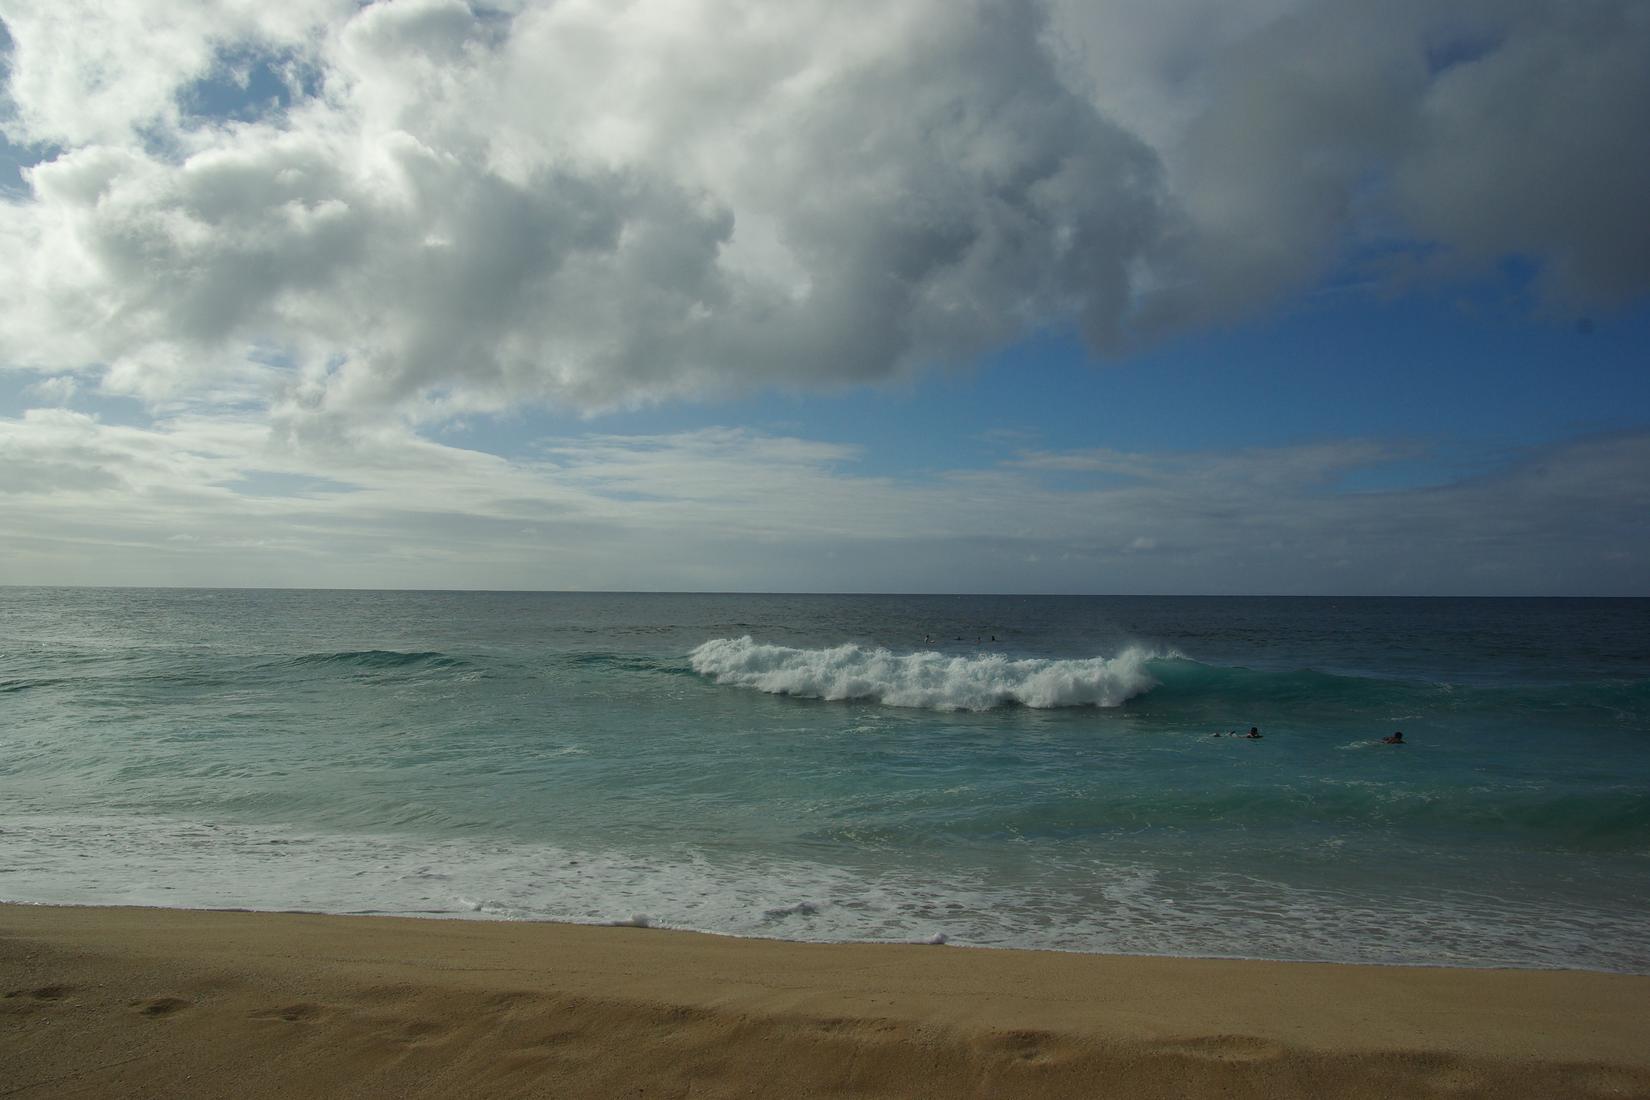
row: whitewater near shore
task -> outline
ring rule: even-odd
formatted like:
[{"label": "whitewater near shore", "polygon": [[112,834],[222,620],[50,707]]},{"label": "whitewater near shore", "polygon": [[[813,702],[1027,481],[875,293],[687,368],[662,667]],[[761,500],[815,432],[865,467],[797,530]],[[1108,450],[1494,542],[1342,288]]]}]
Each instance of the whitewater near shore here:
[{"label": "whitewater near shore", "polygon": [[368,1097],[661,1096],[1066,1097],[1407,1097],[1650,1097],[1650,978],[1588,973],[1481,971],[1088,956],[894,945],[817,945],[731,939],[647,929],[220,912],[0,906],[0,1055],[9,1094],[63,1097]]}]

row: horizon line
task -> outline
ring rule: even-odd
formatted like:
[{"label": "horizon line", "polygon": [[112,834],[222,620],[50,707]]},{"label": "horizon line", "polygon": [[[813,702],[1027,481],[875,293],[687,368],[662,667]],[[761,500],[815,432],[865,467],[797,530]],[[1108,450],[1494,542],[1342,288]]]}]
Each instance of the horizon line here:
[{"label": "horizon line", "polygon": [[1115,592],[912,591],[875,590],[843,591],[814,590],[618,589],[379,587],[253,585],[41,584],[0,582],[0,589],[108,590],[182,592],[263,592],[518,595],[699,596],[791,596],[919,598],[1172,599],[1258,599],[1551,600],[1648,600],[1650,594],[1406,593],[1147,592],[1141,593]]}]

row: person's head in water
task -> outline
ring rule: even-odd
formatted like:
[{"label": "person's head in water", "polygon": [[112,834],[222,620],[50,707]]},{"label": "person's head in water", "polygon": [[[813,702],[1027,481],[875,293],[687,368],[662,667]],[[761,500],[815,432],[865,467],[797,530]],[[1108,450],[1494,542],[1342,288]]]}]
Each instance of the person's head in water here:
[{"label": "person's head in water", "polygon": [[1404,744],[1404,737],[1402,731],[1396,731],[1391,735],[1383,739],[1383,742],[1389,744]]},{"label": "person's head in water", "polygon": [[1257,727],[1252,726],[1247,736],[1252,739],[1260,739],[1262,736]]}]

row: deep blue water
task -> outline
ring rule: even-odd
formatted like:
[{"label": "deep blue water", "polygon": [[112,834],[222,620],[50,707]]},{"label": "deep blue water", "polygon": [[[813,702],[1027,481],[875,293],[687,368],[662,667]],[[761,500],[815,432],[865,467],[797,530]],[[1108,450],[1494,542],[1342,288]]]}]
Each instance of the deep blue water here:
[{"label": "deep blue water", "polygon": [[[814,939],[896,939],[1142,953],[1650,970],[1650,600],[775,596],[64,589],[0,589],[0,900],[221,906],[592,921],[632,920],[735,934]],[[1211,736],[1257,725],[1261,741]],[[1410,745],[1377,743],[1401,728]]]}]

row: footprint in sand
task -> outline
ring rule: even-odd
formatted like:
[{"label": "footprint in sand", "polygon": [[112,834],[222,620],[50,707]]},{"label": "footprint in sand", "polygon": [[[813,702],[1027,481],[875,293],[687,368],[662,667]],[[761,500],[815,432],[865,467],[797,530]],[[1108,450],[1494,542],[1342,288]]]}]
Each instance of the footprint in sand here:
[{"label": "footprint in sand", "polygon": [[1047,1032],[1032,1030],[1012,1030],[993,1034],[980,1045],[1009,1056],[1021,1063],[1043,1063],[1060,1060],[1062,1055],[1056,1036]]},{"label": "footprint in sand", "polygon": [[50,985],[31,989],[19,989],[9,991],[0,996],[0,1013],[11,1016],[26,1015],[48,1009],[71,994],[72,987],[65,985]]},{"label": "footprint in sand", "polygon": [[5,999],[25,998],[38,1001],[54,1001],[64,998],[72,991],[72,987],[65,985],[51,985],[28,990],[17,990],[9,991],[4,994]]},{"label": "footprint in sand", "polygon": [[142,1015],[153,1017],[168,1016],[184,1008],[189,1007],[191,1002],[177,997],[156,997],[131,1002],[130,1006]]},{"label": "footprint in sand", "polygon": [[305,1002],[255,1011],[250,1014],[254,1019],[277,1019],[289,1022],[306,1022],[316,1020],[325,1014],[323,1007],[317,1004]]}]

